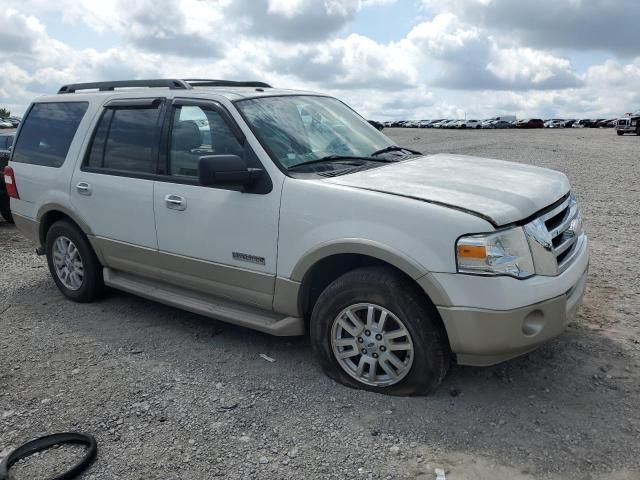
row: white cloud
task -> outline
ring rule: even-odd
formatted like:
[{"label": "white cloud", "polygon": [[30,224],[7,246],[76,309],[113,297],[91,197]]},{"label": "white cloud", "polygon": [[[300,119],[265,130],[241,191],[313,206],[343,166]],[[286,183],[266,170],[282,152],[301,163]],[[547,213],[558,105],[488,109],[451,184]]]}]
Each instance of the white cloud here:
[{"label": "white cloud", "polygon": [[[400,41],[381,43],[361,34],[348,34],[348,26],[360,10],[395,0],[119,0],[95,2],[91,0],[60,0],[54,3],[43,0],[6,0],[8,5],[0,14],[0,65],[4,74],[0,81],[0,102],[20,113],[32,98],[42,93],[53,93],[64,83],[104,79],[167,77],[206,77],[263,80],[282,87],[320,90],[338,95],[367,116],[377,118],[426,118],[469,115],[483,117],[501,113],[517,113],[522,116],[611,116],[640,107],[640,58],[615,58],[578,73],[564,51],[545,47],[542,41],[528,42],[528,36],[508,33],[523,31],[516,18],[509,27],[496,27],[498,18],[486,18],[496,5],[505,5],[502,0],[470,0],[466,2],[425,0],[433,16],[417,24]],[[108,48],[75,49],[47,33],[47,21],[61,13],[70,30],[80,25],[94,30],[100,38],[112,40]],[[582,1],[560,2],[566,10],[568,4]],[[597,9],[605,0],[595,0]]]}]

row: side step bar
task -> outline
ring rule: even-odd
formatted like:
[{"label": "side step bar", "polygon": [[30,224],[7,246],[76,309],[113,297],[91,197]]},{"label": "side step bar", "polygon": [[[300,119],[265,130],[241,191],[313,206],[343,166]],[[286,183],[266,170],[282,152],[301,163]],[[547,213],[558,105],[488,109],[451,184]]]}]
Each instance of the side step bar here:
[{"label": "side step bar", "polygon": [[305,334],[305,323],[303,318],[297,317],[287,317],[248,306],[241,305],[235,302],[217,297],[213,297],[152,280],[124,273],[108,268],[103,268],[104,283],[108,286],[171,306],[208,317],[278,336],[296,336]]}]

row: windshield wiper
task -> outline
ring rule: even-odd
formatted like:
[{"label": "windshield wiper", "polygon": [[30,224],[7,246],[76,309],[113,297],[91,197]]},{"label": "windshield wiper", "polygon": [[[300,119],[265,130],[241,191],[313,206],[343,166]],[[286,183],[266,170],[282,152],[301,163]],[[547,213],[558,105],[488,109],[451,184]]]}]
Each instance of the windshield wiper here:
[{"label": "windshield wiper", "polygon": [[420,155],[423,153],[408,148],[395,145],[393,145],[381,149],[376,151],[371,154],[371,156],[376,156],[385,153],[397,151],[405,151],[410,153],[411,154],[416,154]]},{"label": "windshield wiper", "polygon": [[390,163],[394,161],[392,160],[386,159],[369,156],[370,157],[364,156],[340,155],[331,155],[320,158],[299,163],[295,165],[288,167],[288,171],[299,167],[322,163],[338,161],[347,160],[358,160],[371,161],[385,163]]}]

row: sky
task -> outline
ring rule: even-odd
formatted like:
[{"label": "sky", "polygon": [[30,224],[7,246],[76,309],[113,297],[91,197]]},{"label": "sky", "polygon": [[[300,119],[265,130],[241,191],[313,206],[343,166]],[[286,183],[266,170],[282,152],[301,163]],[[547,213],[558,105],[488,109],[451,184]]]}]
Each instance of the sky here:
[{"label": "sky", "polygon": [[370,119],[486,118],[498,115],[549,118],[613,118],[640,109],[640,0],[99,0],[2,0],[0,19],[0,106],[22,115],[33,97],[54,93],[65,83],[142,78],[215,78],[265,81],[276,87],[321,91],[340,98]]}]

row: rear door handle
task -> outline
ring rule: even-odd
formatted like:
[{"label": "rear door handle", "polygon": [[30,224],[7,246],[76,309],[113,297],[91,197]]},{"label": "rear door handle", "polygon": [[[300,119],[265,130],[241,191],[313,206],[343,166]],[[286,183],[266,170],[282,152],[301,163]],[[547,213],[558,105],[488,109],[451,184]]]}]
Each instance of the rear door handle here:
[{"label": "rear door handle", "polygon": [[79,194],[87,196],[90,196],[92,193],[91,185],[89,183],[85,182],[79,182],[76,186],[76,188]]},{"label": "rear door handle", "polygon": [[165,201],[167,208],[176,210],[183,211],[187,208],[187,203],[185,198],[178,195],[170,194],[165,196]]}]

